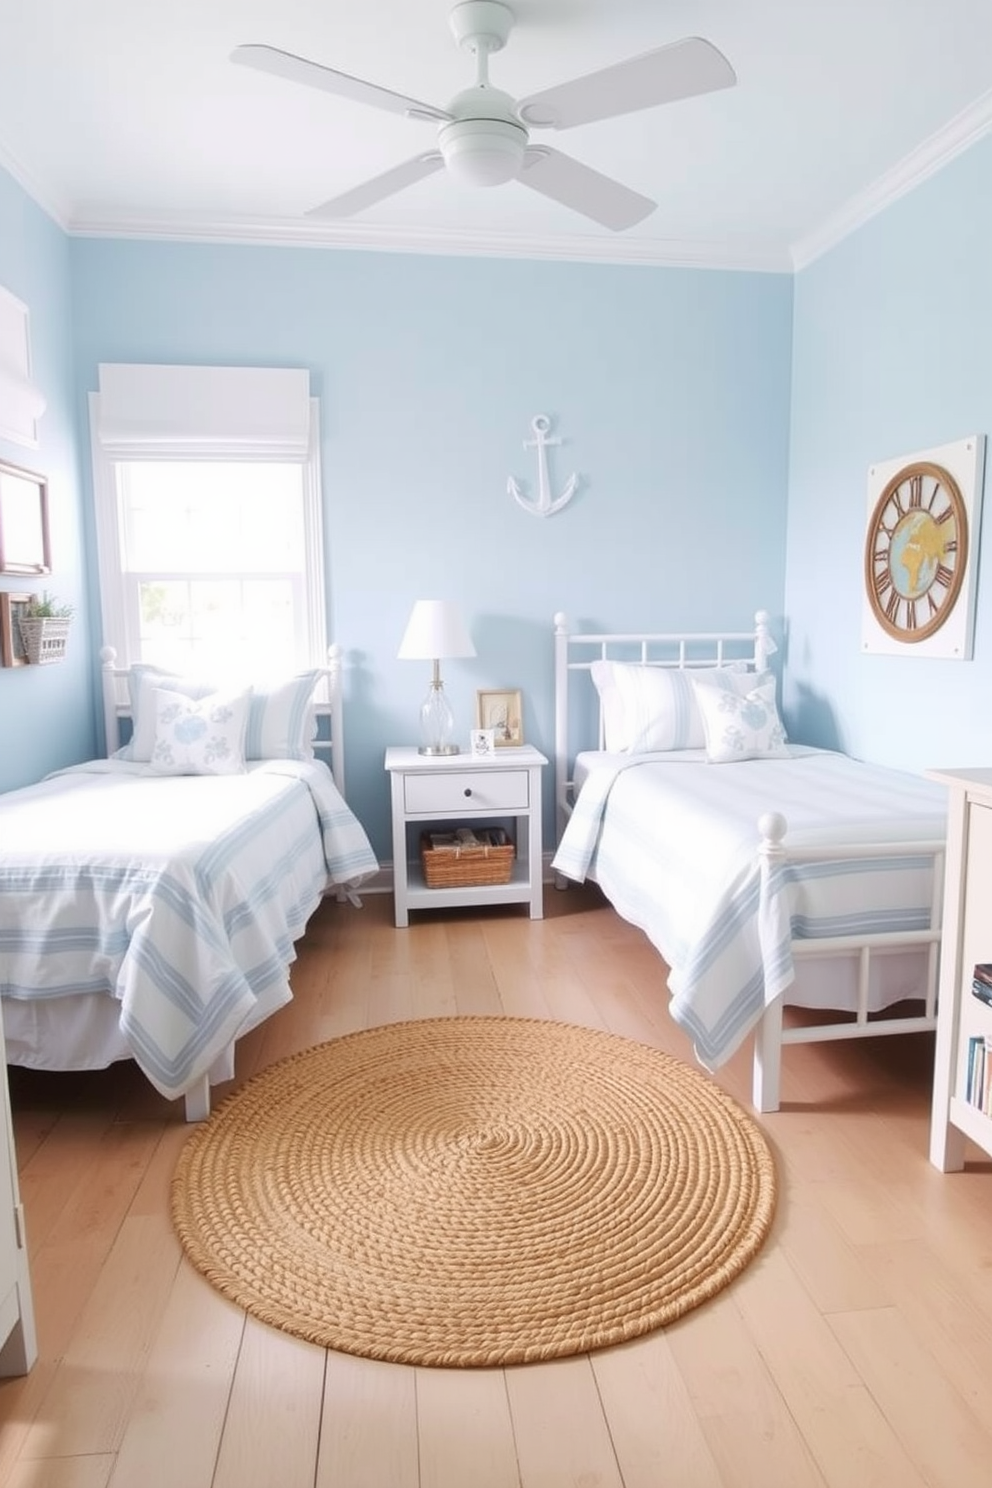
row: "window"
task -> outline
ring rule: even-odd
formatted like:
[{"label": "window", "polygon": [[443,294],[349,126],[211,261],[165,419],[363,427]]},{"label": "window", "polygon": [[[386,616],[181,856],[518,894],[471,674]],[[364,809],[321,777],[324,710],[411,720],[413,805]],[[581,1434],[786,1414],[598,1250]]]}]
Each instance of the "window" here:
[{"label": "window", "polygon": [[[304,437],[274,438],[267,407],[253,418],[235,398],[215,399],[211,416],[210,392],[251,369],[134,368],[117,370],[152,374],[147,390],[150,407],[125,425],[111,389],[107,397],[101,367],[101,394],[93,396],[94,463],[104,640],[116,650],[119,664],[149,661],[170,670],[251,678],[278,675],[325,662],[326,648],[316,405],[307,408]],[[186,392],[184,373],[194,378],[195,422],[183,404],[169,425],[170,399],[176,404],[176,386]],[[233,400],[247,425],[233,437],[230,409]],[[205,404],[195,384],[207,370],[213,374]],[[128,378],[127,393],[134,400],[134,381]]]}]

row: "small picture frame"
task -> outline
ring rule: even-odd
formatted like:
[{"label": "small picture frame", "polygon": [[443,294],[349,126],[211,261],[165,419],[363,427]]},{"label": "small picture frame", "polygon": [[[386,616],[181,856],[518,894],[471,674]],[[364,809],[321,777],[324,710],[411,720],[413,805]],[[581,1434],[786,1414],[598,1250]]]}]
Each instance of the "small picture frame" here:
[{"label": "small picture frame", "polygon": [[472,757],[478,759],[489,758],[495,753],[495,731],[491,728],[476,728],[471,731],[470,738],[470,752]]},{"label": "small picture frame", "polygon": [[522,696],[520,690],[515,689],[477,690],[476,699],[476,729],[493,730],[495,748],[521,746],[524,742],[522,716]]},{"label": "small picture frame", "polygon": [[19,617],[30,602],[32,595],[25,593],[0,592],[0,664],[7,667],[23,666],[28,664],[28,657],[20,632]]},{"label": "small picture frame", "polygon": [[51,557],[49,529],[48,486],[44,476],[22,468],[0,463],[0,573],[27,575],[43,575],[51,572]]}]

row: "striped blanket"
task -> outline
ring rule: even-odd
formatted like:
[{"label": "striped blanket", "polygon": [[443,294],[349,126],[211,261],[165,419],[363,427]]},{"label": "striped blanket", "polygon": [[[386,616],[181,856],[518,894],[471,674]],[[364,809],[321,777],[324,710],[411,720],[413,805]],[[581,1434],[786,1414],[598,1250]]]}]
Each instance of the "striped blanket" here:
[{"label": "striped blanket", "polygon": [[[643,929],[669,967],[670,1012],[692,1039],[698,1059],[716,1069],[736,1050],[770,1002],[794,983],[793,939],[929,928],[932,887],[932,860],[915,852],[883,857],[845,856],[846,845],[942,840],[946,830],[945,788],[914,775],[861,762],[833,752],[790,746],[790,758],[711,765],[700,750],[640,756],[584,756],[585,780],[552,864],[556,871],[576,881],[592,878],[623,917]],[[775,810],[788,819],[787,848],[836,846],[836,857],[825,861],[764,863],[757,851],[759,817]]]},{"label": "striped blanket", "polygon": [[54,999],[77,993],[107,993],[120,1003],[119,1022],[138,1065],[165,1097],[178,1097],[198,1081],[231,1041],[291,998],[288,975],[296,942],[325,891],[337,884],[352,892],[378,867],[365,832],[338,792],[324,764],[280,760],[251,765],[246,773],[226,776],[160,776],[145,765],[100,759],[53,775],[39,784],[0,795],[0,995],[5,999]]}]

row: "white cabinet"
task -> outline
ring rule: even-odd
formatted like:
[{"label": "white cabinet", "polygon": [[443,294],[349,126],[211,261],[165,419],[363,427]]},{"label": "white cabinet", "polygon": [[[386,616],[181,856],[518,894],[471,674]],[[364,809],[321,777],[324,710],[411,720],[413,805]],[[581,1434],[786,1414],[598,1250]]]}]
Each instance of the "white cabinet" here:
[{"label": "white cabinet", "polygon": [[23,1210],[21,1206],[6,1072],[5,1047],[0,1023],[0,1058],[3,1062],[2,1096],[0,1100],[0,1376],[25,1374],[35,1361],[37,1351],[33,1307],[28,1266]]},{"label": "white cabinet", "polygon": [[[385,767],[391,778],[393,865],[396,927],[408,927],[410,910],[518,903],[528,904],[531,919],[543,917],[542,850],[542,771],[548,759],[530,745],[500,749],[492,759],[478,759],[466,754],[442,757],[421,755],[415,747],[391,747],[386,750]],[[509,883],[429,888],[424,878],[418,858],[416,838],[428,825],[470,824],[501,817],[516,819],[516,856]]]},{"label": "white cabinet", "polygon": [[983,1094],[978,1066],[984,1062],[987,1039],[988,1072],[992,1075],[992,1007],[971,993],[975,964],[992,963],[992,768],[928,772],[929,777],[949,786],[948,840],[929,1159],[944,1172],[963,1167],[966,1136],[992,1155],[992,1116],[982,1109],[983,1103],[992,1112],[992,1102]]}]

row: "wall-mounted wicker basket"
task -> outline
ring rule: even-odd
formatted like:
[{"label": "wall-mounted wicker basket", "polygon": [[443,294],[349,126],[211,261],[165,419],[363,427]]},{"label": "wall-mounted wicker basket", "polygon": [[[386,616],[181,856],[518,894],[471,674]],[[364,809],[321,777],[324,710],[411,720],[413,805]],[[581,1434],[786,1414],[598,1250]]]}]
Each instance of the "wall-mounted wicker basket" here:
[{"label": "wall-mounted wicker basket", "polygon": [[421,860],[427,888],[441,888],[505,884],[510,882],[516,848],[504,829],[493,827],[466,833],[465,840],[460,840],[457,833],[421,833]]},{"label": "wall-mounted wicker basket", "polygon": [[71,620],[66,618],[46,617],[22,617],[19,621],[19,628],[24,648],[29,664],[47,664],[64,659]]}]

